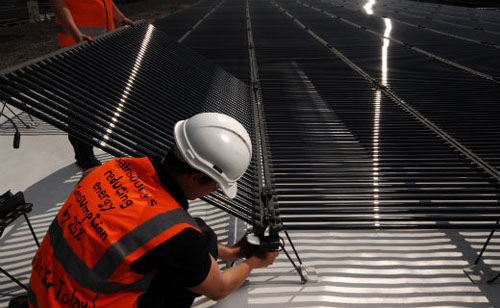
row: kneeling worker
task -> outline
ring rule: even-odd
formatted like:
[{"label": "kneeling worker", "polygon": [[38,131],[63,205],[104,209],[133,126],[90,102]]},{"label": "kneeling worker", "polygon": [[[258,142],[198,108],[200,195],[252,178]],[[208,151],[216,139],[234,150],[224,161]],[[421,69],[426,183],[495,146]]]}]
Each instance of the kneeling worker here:
[{"label": "kneeling worker", "polygon": [[235,198],[237,189],[237,181],[248,168],[252,154],[252,146],[248,133],[238,121],[226,115],[215,113],[202,113],[176,123],[174,131],[176,144],[165,157],[156,159],[142,158],[117,158],[88,171],[73,191],[57,215],[34,258],[28,298],[30,307],[121,307],[170,307],[175,308],[190,307],[195,297],[202,294],[214,300],[219,300],[234,291],[246,280],[252,269],[264,267],[273,263],[278,253],[270,252],[261,257],[251,256],[241,263],[224,271],[220,270],[215,260],[218,256],[221,260],[235,261],[241,257],[239,247],[206,242],[209,235],[203,234],[201,225],[188,214],[188,201],[205,196],[220,188],[229,198]]}]

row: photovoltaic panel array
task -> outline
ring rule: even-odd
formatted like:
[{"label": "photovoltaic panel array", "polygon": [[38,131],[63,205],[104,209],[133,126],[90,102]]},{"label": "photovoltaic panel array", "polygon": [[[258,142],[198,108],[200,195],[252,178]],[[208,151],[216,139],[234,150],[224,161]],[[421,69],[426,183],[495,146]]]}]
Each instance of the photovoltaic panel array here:
[{"label": "photovoltaic panel array", "polygon": [[[226,63],[225,47],[239,37],[240,53],[245,47],[255,51],[266,132],[268,141],[274,197],[285,229],[390,228],[493,228],[499,213],[499,187],[495,179],[439,135],[436,131],[448,134],[492,166],[498,166],[499,131],[493,118],[499,113],[494,103],[499,97],[495,77],[491,46],[459,39],[416,27],[392,23],[392,37],[400,42],[385,37],[387,21],[380,15],[369,16],[363,9],[364,1],[347,1],[343,4],[314,1],[230,1],[226,0],[183,42],[219,65]],[[247,24],[252,32],[254,46],[250,46],[242,29],[237,37],[224,38],[224,31],[236,32],[225,17],[243,12],[248,7],[251,24]],[[418,39],[420,35],[427,35],[420,50],[412,49],[411,39]],[[477,53],[473,58],[461,56],[461,46]],[[447,42],[453,39],[454,45],[446,50],[438,37]],[[374,82],[352,67],[352,63],[359,66]],[[420,114],[421,118],[416,118],[402,103]],[[475,123],[474,129],[459,124],[468,122]],[[494,78],[488,79],[478,75],[478,71]],[[438,124],[431,128],[423,119]],[[340,56],[332,52],[332,46],[341,52]],[[483,67],[493,67],[489,70],[479,71]],[[474,108],[476,101],[483,107]],[[385,1],[376,1],[381,7]],[[336,19],[326,13],[336,14]],[[387,87],[391,92],[381,91]]]},{"label": "photovoltaic panel array", "polygon": [[[273,171],[281,218],[286,229],[351,228],[463,227],[465,222],[490,220],[490,227],[498,213],[498,187],[489,183],[487,179],[430,130],[402,109],[383,93],[378,91],[359,74],[296,25],[293,20],[268,1],[251,1],[252,21],[265,113],[273,166]],[[357,63],[370,62],[380,64],[381,42],[367,43],[370,38],[365,32],[342,24],[302,7],[294,1],[279,1],[294,17],[346,54]],[[472,217],[471,213],[483,212],[491,215]],[[375,67],[377,77],[381,76],[380,68]]]},{"label": "photovoltaic panel array", "polygon": [[177,40],[181,39],[184,35],[195,27],[197,23],[201,19],[220,3],[220,0],[202,0],[180,11],[174,13],[166,18],[162,18],[157,20],[152,23],[155,27],[163,31],[173,38]]},{"label": "photovoltaic panel array", "polygon": [[[468,9],[455,10],[456,24],[440,23],[436,25],[420,24],[416,27],[402,23],[409,10],[387,17],[367,14],[360,6],[357,10],[340,7],[327,2],[314,0],[305,2],[324,12],[304,8],[305,1],[290,2],[287,6],[296,17],[305,22],[322,37],[334,43],[335,47],[355,62],[360,64],[371,75],[381,79],[382,73],[380,43],[383,39],[375,34],[387,34],[387,85],[428,118],[494,167],[500,172],[500,123],[497,119],[499,112],[500,65],[496,62],[500,54],[500,44],[496,45],[490,37],[490,43],[482,44],[481,33],[494,34],[476,29],[474,37],[469,28],[483,29],[486,25],[493,29],[495,24],[486,18],[481,24],[476,20],[468,22],[463,16],[470,18],[470,14],[458,14]],[[463,36],[456,37],[454,32],[447,32],[450,26],[463,32]],[[446,10],[442,9],[434,13],[432,20],[436,21]],[[353,36],[363,42],[361,46],[352,43]],[[496,22],[497,36],[500,40],[500,22]],[[390,1],[379,14],[385,14],[389,8]],[[437,57],[442,57],[449,62],[437,61]],[[333,18],[325,13],[335,14],[338,18]],[[426,52],[436,56],[431,58]],[[482,74],[483,78],[478,78],[478,74]],[[471,41],[465,38],[476,38]],[[449,21],[451,15],[446,15]]]},{"label": "photovoltaic panel array", "polygon": [[[234,203],[228,203],[234,214],[254,223],[266,215],[275,215],[274,223],[287,229],[480,228],[493,228],[500,215],[499,188],[500,127],[498,123],[500,94],[496,61],[495,19],[486,18],[479,24],[473,19],[459,25],[463,19],[463,10],[431,9],[424,25],[405,19],[410,7],[403,14],[397,10],[391,17],[384,12],[408,1],[377,1],[370,14],[365,2],[333,0],[324,1],[312,0],[203,0],[192,7],[155,22],[155,26],[251,85],[251,89],[208,62],[192,60],[199,58],[172,42],[181,52],[170,55],[170,48],[154,47],[156,61],[149,65],[156,70],[166,61],[177,68],[212,69],[209,88],[197,77],[182,83],[180,93],[167,91],[173,97],[206,97],[207,105],[195,107],[187,103],[177,105],[166,131],[170,131],[175,120],[205,110],[226,112],[245,122],[256,144],[265,141],[261,157],[270,163],[263,172],[270,177],[271,198],[263,201],[274,206],[262,212],[262,186],[256,187],[262,177],[257,171],[262,159],[253,162],[252,167],[243,180],[244,191]],[[142,82],[127,89],[137,101],[162,89],[162,81],[169,78],[155,71],[155,75],[144,75]],[[115,143],[128,149],[149,148],[144,145],[125,144],[126,133],[110,142],[92,132],[94,144],[105,142],[110,152]],[[257,136],[252,111],[260,110],[262,134]],[[138,46],[145,35],[134,38],[118,33],[108,37],[121,36],[129,44]],[[227,201],[217,194],[209,200],[224,208]],[[102,98],[107,96],[106,87],[101,87],[92,94]],[[131,155],[151,154],[143,150],[139,153],[118,150]],[[121,65],[114,64],[121,75],[127,75]],[[173,141],[167,137],[163,152]],[[76,115],[67,113],[70,124]],[[202,89],[189,86],[202,82]],[[470,37],[475,30],[483,36]],[[144,113],[133,117],[149,119]],[[108,60],[99,59],[98,63],[104,66]],[[51,62],[43,68],[52,70]],[[93,72],[97,69],[89,67],[85,71]]]},{"label": "photovoltaic panel array", "polygon": [[[181,45],[153,26],[143,22],[132,28],[122,29],[106,35],[90,43],[85,43],[14,69],[2,73],[0,77],[0,100],[19,108],[89,143],[117,156],[127,155],[136,157],[165,155],[174,142],[173,127],[176,122],[201,112],[219,112],[227,114],[239,120],[250,133],[254,142],[253,127],[253,115],[248,86],[225,71],[191,50]],[[248,222],[254,222],[255,188],[258,182],[255,157],[250,168],[240,181],[238,197],[233,200],[227,199],[222,193],[216,192],[207,197],[207,201],[218,206]]]}]

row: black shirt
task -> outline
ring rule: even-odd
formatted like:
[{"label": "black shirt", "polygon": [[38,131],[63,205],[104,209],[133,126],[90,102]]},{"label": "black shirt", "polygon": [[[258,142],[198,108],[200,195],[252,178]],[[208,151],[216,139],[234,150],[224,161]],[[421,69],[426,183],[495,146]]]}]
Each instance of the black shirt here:
[{"label": "black shirt", "polygon": [[[198,285],[205,280],[210,269],[211,261],[207,244],[199,232],[191,228],[187,228],[167,241],[161,244],[131,264],[132,270],[143,274],[156,271],[155,276],[149,288],[138,300],[138,308],[166,307],[177,308],[190,307],[197,295],[185,289]],[[184,209],[188,210],[188,201],[181,189],[160,163],[160,159],[156,158],[151,161],[160,179],[163,187]]]}]

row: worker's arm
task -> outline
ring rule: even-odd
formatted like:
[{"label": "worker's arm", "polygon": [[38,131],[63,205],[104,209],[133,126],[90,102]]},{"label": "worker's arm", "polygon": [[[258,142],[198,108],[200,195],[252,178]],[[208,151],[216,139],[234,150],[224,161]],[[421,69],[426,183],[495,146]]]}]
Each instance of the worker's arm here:
[{"label": "worker's arm", "polygon": [[234,246],[227,246],[220,243],[218,243],[218,258],[222,260],[227,261],[233,262],[238,260],[242,258],[240,254],[240,247]]},{"label": "worker's arm", "polygon": [[114,1],[112,7],[113,12],[113,16],[114,18],[117,22],[120,27],[124,25],[128,25],[135,26],[135,22],[125,16],[118,8],[115,4]]},{"label": "worker's arm", "polygon": [[195,293],[204,295],[216,301],[225,297],[240,287],[249,275],[252,270],[258,268],[266,267],[272,264],[278,255],[278,252],[270,252],[266,254],[265,258],[260,258],[255,256],[249,258],[243,262],[222,272],[219,267],[214,258],[210,256],[211,260],[211,266],[208,274],[204,281],[197,286],[188,289]]},{"label": "worker's arm", "polygon": [[93,39],[89,36],[81,33],[75,23],[72,15],[65,1],[63,0],[50,0],[50,2],[55,14],[65,29],[67,29],[71,35],[77,43],[81,42],[84,40],[91,40]]}]

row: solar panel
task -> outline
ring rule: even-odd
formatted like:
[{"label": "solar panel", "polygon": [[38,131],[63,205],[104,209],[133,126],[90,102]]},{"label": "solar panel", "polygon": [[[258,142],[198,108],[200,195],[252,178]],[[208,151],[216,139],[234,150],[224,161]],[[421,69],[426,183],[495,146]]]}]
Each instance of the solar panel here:
[{"label": "solar panel", "polygon": [[[240,119],[251,133],[254,144],[260,153],[241,182],[243,188],[236,201],[229,201],[219,194],[211,195],[207,200],[258,227],[274,226],[273,232],[280,232],[281,222],[286,230],[311,229],[458,228],[493,228],[500,214],[498,177],[500,152],[497,102],[500,97],[497,82],[454,65],[450,50],[441,60],[400,44],[391,43],[386,36],[387,24],[382,17],[367,17],[362,11],[332,6],[316,1],[309,2],[322,7],[324,11],[305,7],[303,1],[217,1],[205,0],[185,11],[154,23],[164,31],[240,78],[251,82],[251,88],[194,52],[178,44],[153,26],[145,24],[105,36],[95,43],[80,46],[3,75],[0,94],[3,99],[71,132],[111,153],[137,156],[164,153],[172,143],[171,127],[177,120],[205,110],[223,112]],[[331,7],[346,20],[335,19],[325,14]],[[490,46],[483,46],[487,51],[482,57],[489,61]],[[457,46],[467,41],[455,38]],[[431,50],[439,57],[442,49]],[[411,31],[403,27],[400,34]]]},{"label": "solar panel", "polygon": [[[200,55],[181,45],[153,26],[143,22],[132,28],[122,29],[96,39],[90,43],[84,43],[14,69],[1,73],[0,99],[76,136],[80,139],[117,156],[127,155],[136,157],[164,155],[173,144],[173,126],[178,120],[187,118],[200,112],[219,112],[227,114],[239,120],[250,133],[254,142],[252,109],[248,86],[222,69],[209,62]],[[240,182],[237,199],[229,200],[221,193],[215,193],[207,197],[207,201],[250,223],[255,223],[255,217],[259,212],[254,209],[256,196],[254,192],[257,181],[256,157]]]},{"label": "solar panel", "polygon": [[[460,156],[457,152],[399,106],[389,97],[378,91],[359,74],[332,54],[270,3],[263,1],[251,2],[255,42],[273,170],[280,215],[285,229],[396,228],[458,228],[477,227],[481,221],[492,227],[498,214],[496,192],[498,188]],[[355,61],[382,75],[380,67],[381,40],[371,44],[362,30],[351,29],[298,6],[294,1],[279,1],[280,5],[286,6],[296,19],[321,35]],[[471,217],[469,211],[484,214]],[[376,62],[378,67],[367,66]],[[404,57],[411,61],[414,57]]]}]

